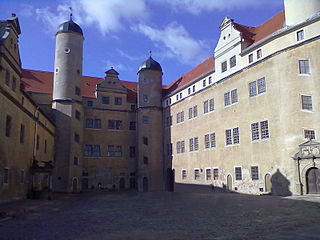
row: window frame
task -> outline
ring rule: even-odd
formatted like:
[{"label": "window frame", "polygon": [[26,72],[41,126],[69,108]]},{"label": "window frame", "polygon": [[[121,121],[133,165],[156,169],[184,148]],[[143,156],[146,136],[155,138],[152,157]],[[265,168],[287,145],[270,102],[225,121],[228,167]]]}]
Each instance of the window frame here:
[{"label": "window frame", "polygon": [[[240,166],[234,166],[235,180],[237,181],[241,181],[243,180],[242,173],[242,167]],[[240,173],[239,171],[240,169]]]},{"label": "window frame", "polygon": [[[309,95],[301,94],[301,110],[308,111],[312,112],[313,111],[312,96],[313,95]],[[310,101],[306,99],[308,99],[309,97]]]},{"label": "window frame", "polygon": [[[259,179],[259,167],[257,166],[251,166],[250,169],[251,176],[251,180],[256,181],[260,180]],[[256,167],[257,171],[258,172],[254,172],[253,169],[255,169]]]},{"label": "window frame", "polygon": [[302,75],[310,75],[310,64],[309,59],[299,59],[298,61],[299,69],[298,67],[299,71],[299,74]]}]

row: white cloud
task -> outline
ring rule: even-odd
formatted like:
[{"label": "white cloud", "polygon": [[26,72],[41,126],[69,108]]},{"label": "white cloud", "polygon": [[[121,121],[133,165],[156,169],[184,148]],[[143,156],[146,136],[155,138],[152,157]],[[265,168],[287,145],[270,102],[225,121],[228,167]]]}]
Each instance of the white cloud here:
[{"label": "white cloud", "polygon": [[67,20],[70,12],[69,8],[71,5],[74,18],[77,23],[83,26],[91,26],[96,27],[104,34],[124,28],[125,24],[133,22],[137,23],[146,18],[147,16],[146,6],[144,0],[132,0],[128,1],[110,0],[66,0],[59,4],[54,11],[48,8],[37,8],[36,11],[37,17],[47,23],[50,30],[57,28],[57,24]]},{"label": "white cloud", "polygon": [[227,10],[236,8],[257,7],[268,4],[269,5],[282,5],[284,0],[155,0],[161,4],[165,4],[175,11],[186,11],[192,14],[197,15],[204,11],[221,10]]},{"label": "white cloud", "polygon": [[146,36],[161,48],[163,52],[163,56],[167,58],[177,58],[181,63],[186,64],[192,65],[200,63],[204,58],[208,57],[209,54],[208,49],[204,41],[198,40],[191,38],[186,30],[183,26],[174,22],[166,26],[163,30],[159,30],[143,24],[140,24],[132,28],[133,30],[141,33]]},{"label": "white cloud", "polygon": [[125,58],[131,61],[137,61],[141,59],[141,57],[134,56],[130,55],[119,49],[117,49],[117,51],[120,56]]},{"label": "white cloud", "polygon": [[113,60],[108,59],[104,61],[106,67],[103,71],[108,70],[112,67],[113,68],[118,72],[125,71],[133,70],[133,67],[123,63],[114,62]]}]

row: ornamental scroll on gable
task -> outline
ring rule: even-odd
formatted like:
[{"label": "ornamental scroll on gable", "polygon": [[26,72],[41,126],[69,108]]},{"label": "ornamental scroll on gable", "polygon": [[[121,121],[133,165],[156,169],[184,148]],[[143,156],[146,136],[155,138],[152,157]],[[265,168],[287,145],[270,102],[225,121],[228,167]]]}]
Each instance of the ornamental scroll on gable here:
[{"label": "ornamental scroll on gable", "polygon": [[299,146],[299,150],[293,157],[294,160],[307,159],[309,159],[320,158],[320,142],[318,142],[312,139],[300,145]]}]

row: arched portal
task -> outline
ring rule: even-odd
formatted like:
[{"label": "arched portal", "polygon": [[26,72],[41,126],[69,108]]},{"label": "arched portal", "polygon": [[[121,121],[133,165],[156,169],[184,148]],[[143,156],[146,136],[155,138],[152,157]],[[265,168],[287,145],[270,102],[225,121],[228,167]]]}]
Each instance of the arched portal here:
[{"label": "arched portal", "polygon": [[143,179],[143,192],[148,192],[148,179],[149,178],[145,177]]},{"label": "arched portal", "polygon": [[320,171],[318,168],[314,167],[311,167],[306,173],[307,191],[307,193],[320,193]]},{"label": "arched portal", "polygon": [[232,176],[229,174],[227,177],[227,189],[228,191],[232,191]]},{"label": "arched portal", "polygon": [[272,191],[272,187],[271,176],[268,172],[265,176],[265,192],[269,192],[270,194]]}]

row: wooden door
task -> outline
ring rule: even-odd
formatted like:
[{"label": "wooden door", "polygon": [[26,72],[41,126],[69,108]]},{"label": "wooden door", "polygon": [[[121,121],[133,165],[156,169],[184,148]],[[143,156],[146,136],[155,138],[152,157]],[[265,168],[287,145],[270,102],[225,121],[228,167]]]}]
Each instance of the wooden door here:
[{"label": "wooden door", "polygon": [[269,194],[272,190],[271,174],[270,176],[270,174],[266,174],[265,177],[265,192],[269,192]]},{"label": "wooden door", "polygon": [[228,191],[232,191],[232,179],[231,175],[228,175],[227,178],[227,189]]},{"label": "wooden door", "polygon": [[306,175],[307,183],[307,187],[308,193],[320,193],[320,170],[317,168],[312,168],[308,170]]}]

